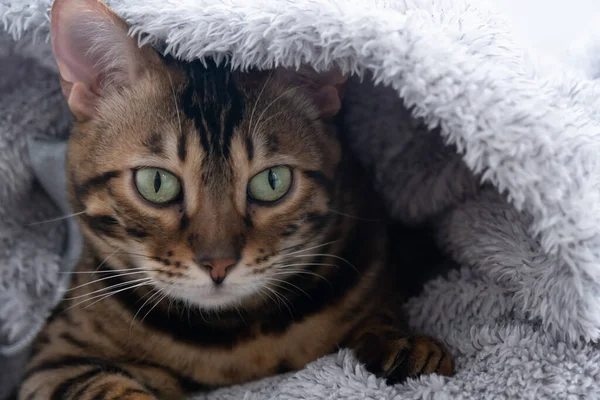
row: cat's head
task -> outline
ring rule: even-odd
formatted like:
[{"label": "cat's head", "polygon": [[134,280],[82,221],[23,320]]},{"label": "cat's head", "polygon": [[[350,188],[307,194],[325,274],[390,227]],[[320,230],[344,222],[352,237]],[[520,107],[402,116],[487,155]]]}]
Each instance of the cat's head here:
[{"label": "cat's head", "polygon": [[205,308],[222,308],[263,292],[294,274],[301,274],[311,267],[311,254],[319,252],[320,246],[332,239],[333,225],[338,225],[336,175],[342,152],[334,128],[327,121],[338,112],[345,78],[336,72],[319,74],[307,69],[299,71],[279,69],[266,72],[231,72],[229,67],[180,62],[159,56],[150,46],[138,47],[125,22],[100,2],[93,0],[56,0],[52,10],[52,42],[61,77],[62,89],[77,120],[68,147],[68,172],[70,196],[74,213],[84,211],[79,220],[89,244],[115,268],[127,269],[138,282]]}]

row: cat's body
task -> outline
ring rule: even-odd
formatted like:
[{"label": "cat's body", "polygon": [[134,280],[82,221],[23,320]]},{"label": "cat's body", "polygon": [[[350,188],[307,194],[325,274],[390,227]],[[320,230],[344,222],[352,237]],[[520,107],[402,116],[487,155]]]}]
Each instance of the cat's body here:
[{"label": "cat's body", "polygon": [[[180,62],[158,56],[152,49],[132,46],[121,21],[104,6],[91,0],[81,1],[60,0],[53,8],[53,43],[61,71],[63,88],[78,122],[69,141],[68,174],[71,203],[78,216],[87,242],[69,293],[39,337],[20,394],[21,399],[181,398],[190,391],[247,381],[299,368],[341,346],[352,347],[370,370],[395,382],[427,372],[452,373],[452,360],[433,339],[408,334],[400,312],[402,297],[398,290],[402,266],[389,265],[386,232],[369,181],[340,142],[332,118],[339,109],[343,81],[338,75],[313,75],[287,71],[232,73],[225,67]],[[101,31],[87,37],[76,27],[91,18],[90,27]],[[73,53],[83,49],[80,60]]]},{"label": "cat's body", "polygon": [[[401,329],[400,315],[392,315],[393,303],[399,311],[399,301],[393,302],[394,291],[384,290],[384,257],[379,257],[385,248],[381,240],[382,234],[369,226],[359,233],[353,226],[352,248],[359,251],[346,254],[331,247],[325,251],[342,257],[357,266],[358,272],[339,260],[326,257],[309,257],[301,262],[330,264],[313,270],[323,278],[312,276],[307,279],[290,281],[291,285],[282,285],[277,295],[266,290],[259,298],[257,308],[250,311],[245,304],[220,312],[198,311],[164,298],[158,305],[148,298],[153,294],[142,289],[120,292],[84,309],[110,292],[97,290],[125,282],[126,277],[112,278],[74,290],[68,294],[76,299],[65,301],[41,335],[30,368],[35,370],[46,363],[68,365],[74,358],[78,365],[65,367],[66,376],[96,368],[94,360],[99,358],[135,374],[148,374],[144,384],[161,398],[180,398],[183,391],[243,382],[300,368],[306,364],[345,345],[345,341],[354,339],[353,330],[364,328],[360,324],[369,315],[386,316],[376,328]],[[104,260],[88,252],[81,262],[77,272],[95,271]],[[108,278],[111,266],[108,260],[93,278]],[[90,279],[87,274],[77,274],[73,286],[85,285]],[[52,385],[36,394],[42,398],[50,398],[57,388]],[[86,299],[93,291],[92,296],[101,296],[70,309],[72,305]],[[33,376],[29,383],[35,386],[36,380]],[[42,372],[37,378],[45,378]]]}]

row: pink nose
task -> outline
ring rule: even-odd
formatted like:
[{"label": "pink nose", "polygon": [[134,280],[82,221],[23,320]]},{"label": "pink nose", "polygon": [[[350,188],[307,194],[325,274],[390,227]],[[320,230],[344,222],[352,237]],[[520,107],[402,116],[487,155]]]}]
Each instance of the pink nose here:
[{"label": "pink nose", "polygon": [[211,260],[203,261],[201,264],[209,273],[214,283],[218,285],[222,283],[225,279],[228,273],[235,265],[237,263],[237,259],[217,259],[215,260]]}]

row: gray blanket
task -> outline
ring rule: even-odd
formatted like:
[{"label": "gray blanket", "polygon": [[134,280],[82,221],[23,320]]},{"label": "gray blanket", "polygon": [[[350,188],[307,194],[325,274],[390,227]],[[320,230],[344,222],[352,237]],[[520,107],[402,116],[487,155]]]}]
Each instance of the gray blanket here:
[{"label": "gray blanket", "polygon": [[[594,344],[600,337],[600,84],[590,78],[600,71],[596,63],[585,71],[535,60],[523,52],[502,20],[472,0],[407,1],[323,0],[144,0],[113,0],[109,2],[134,28],[131,32],[182,58],[226,57],[234,67],[310,64],[319,69],[335,64],[354,75],[346,97],[347,131],[355,151],[369,168],[392,217],[407,224],[433,226],[437,242],[461,268],[427,283],[425,290],[406,306],[413,327],[444,339],[457,357],[458,374],[452,378],[429,376],[391,387],[365,371],[346,349],[312,363],[302,371],[196,396],[205,399],[572,398],[600,398],[600,350]],[[27,346],[64,290],[65,278],[78,252],[78,234],[73,224],[62,221],[32,225],[70,212],[64,201],[63,150],[71,119],[61,94],[46,38],[49,0],[0,0],[0,19],[16,41],[6,35],[0,37],[0,349],[0,398],[7,394],[17,380]]]}]

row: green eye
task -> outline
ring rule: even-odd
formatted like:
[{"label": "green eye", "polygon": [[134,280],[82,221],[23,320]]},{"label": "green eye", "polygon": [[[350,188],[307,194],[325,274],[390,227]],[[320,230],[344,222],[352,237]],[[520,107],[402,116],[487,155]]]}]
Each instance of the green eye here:
[{"label": "green eye", "polygon": [[176,198],[181,193],[181,185],[177,177],[170,173],[164,170],[156,168],[144,168],[136,171],[135,176],[135,184],[140,194],[147,200],[153,203],[160,204],[168,203]]},{"label": "green eye", "polygon": [[283,197],[288,191],[291,185],[292,179],[291,169],[283,166],[278,166],[262,171],[251,179],[248,185],[248,194],[252,199],[265,202],[273,202]]}]

